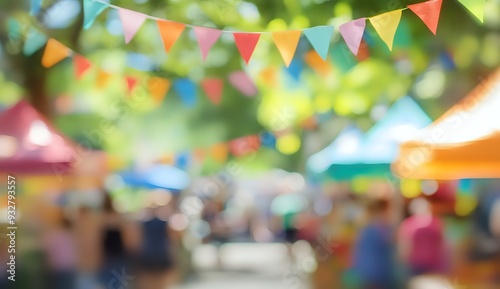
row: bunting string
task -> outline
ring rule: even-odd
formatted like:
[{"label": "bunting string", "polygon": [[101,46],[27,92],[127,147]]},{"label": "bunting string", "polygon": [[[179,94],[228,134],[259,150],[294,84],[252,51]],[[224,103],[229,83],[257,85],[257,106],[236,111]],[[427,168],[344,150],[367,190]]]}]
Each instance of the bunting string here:
[{"label": "bunting string", "polygon": [[[210,49],[218,40],[223,32],[233,34],[236,46],[247,65],[261,34],[271,34],[274,42],[286,66],[289,67],[294,56],[302,33],[322,59],[326,59],[334,29],[332,25],[317,26],[308,28],[273,32],[266,31],[262,32],[246,32],[226,30],[193,25],[152,16],[131,10],[99,0],[84,0],[84,28],[89,29],[94,21],[107,7],[118,10],[124,33],[125,43],[129,43],[142,25],[148,19],[156,21],[166,50],[168,53],[185,28],[191,28],[194,32],[199,45],[203,62],[207,59]],[[436,34],[443,0],[430,0],[425,2],[409,5],[405,7],[370,17],[356,19],[339,26],[339,31],[352,53],[357,55],[366,26],[367,19],[391,51],[392,49],[395,35],[401,19],[403,11],[409,9],[420,18],[433,34]],[[483,23],[485,0],[457,0],[479,20]]]}]

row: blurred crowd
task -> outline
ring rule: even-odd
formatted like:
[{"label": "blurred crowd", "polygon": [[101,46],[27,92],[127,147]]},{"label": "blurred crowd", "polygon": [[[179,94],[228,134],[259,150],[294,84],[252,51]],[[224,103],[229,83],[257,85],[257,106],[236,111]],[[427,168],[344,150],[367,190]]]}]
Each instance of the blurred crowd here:
[{"label": "blurred crowd", "polygon": [[[429,196],[406,199],[396,192],[388,192],[376,196],[347,192],[333,195],[304,192],[280,192],[280,194],[248,196],[248,192],[212,198],[183,197],[163,191],[150,191],[145,196],[142,209],[124,213],[112,195],[104,191],[99,193],[101,200],[98,205],[69,206],[60,202],[50,208],[50,213],[44,215],[43,220],[30,220],[34,225],[26,225],[23,239],[28,236],[31,248],[37,248],[42,253],[36,257],[23,257],[23,268],[30,267],[25,263],[40,264],[32,275],[36,286],[25,280],[19,288],[75,289],[119,288],[164,289],[180,282],[194,270],[190,261],[194,235],[198,245],[211,244],[218,248],[229,242],[285,243],[288,248],[288,265],[310,276],[311,288],[409,289],[458,288],[464,284],[487,289],[500,288],[500,188],[490,186],[479,193],[478,204],[471,216],[456,216],[454,202]],[[315,260],[314,266],[304,266],[305,260],[294,248],[298,245],[307,245]],[[6,248],[1,248],[1,266],[5,266]],[[218,259],[216,270],[225,270]],[[283,282],[287,282],[287,276],[283,276]]]}]

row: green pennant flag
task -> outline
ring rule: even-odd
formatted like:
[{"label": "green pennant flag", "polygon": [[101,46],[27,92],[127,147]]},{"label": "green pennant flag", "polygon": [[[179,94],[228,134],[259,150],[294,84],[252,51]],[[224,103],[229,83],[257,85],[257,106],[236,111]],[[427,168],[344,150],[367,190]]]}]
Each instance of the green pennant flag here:
[{"label": "green pennant flag", "polygon": [[482,22],[483,24],[484,20],[485,0],[457,0],[463,5],[475,16]]},{"label": "green pennant flag", "polygon": [[85,30],[89,29],[93,24],[96,17],[102,13],[108,6],[106,4],[99,2],[91,0],[84,0],[83,7],[84,5],[84,21],[83,26]]}]

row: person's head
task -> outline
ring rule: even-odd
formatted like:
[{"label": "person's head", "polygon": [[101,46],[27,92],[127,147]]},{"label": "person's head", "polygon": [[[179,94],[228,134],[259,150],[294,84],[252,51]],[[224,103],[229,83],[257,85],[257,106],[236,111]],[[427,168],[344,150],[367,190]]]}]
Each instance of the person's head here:
[{"label": "person's head", "polygon": [[370,218],[380,218],[385,217],[388,210],[389,205],[387,200],[374,200],[370,202],[369,202],[367,206],[367,208],[368,214]]},{"label": "person's head", "polygon": [[417,215],[430,214],[432,213],[432,209],[431,205],[426,199],[422,198],[417,198],[413,200],[412,200],[409,205],[409,211],[411,215]]}]

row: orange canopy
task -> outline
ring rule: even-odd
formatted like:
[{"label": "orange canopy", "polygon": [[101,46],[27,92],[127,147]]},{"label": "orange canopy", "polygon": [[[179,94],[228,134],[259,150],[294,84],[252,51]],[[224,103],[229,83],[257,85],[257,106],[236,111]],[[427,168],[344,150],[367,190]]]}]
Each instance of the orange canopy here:
[{"label": "orange canopy", "polygon": [[391,167],[394,174],[402,178],[417,179],[440,179],[491,178],[500,178],[500,68],[487,79],[481,83],[465,98],[432,124],[417,133],[413,139],[404,143],[400,146],[399,155]]}]

